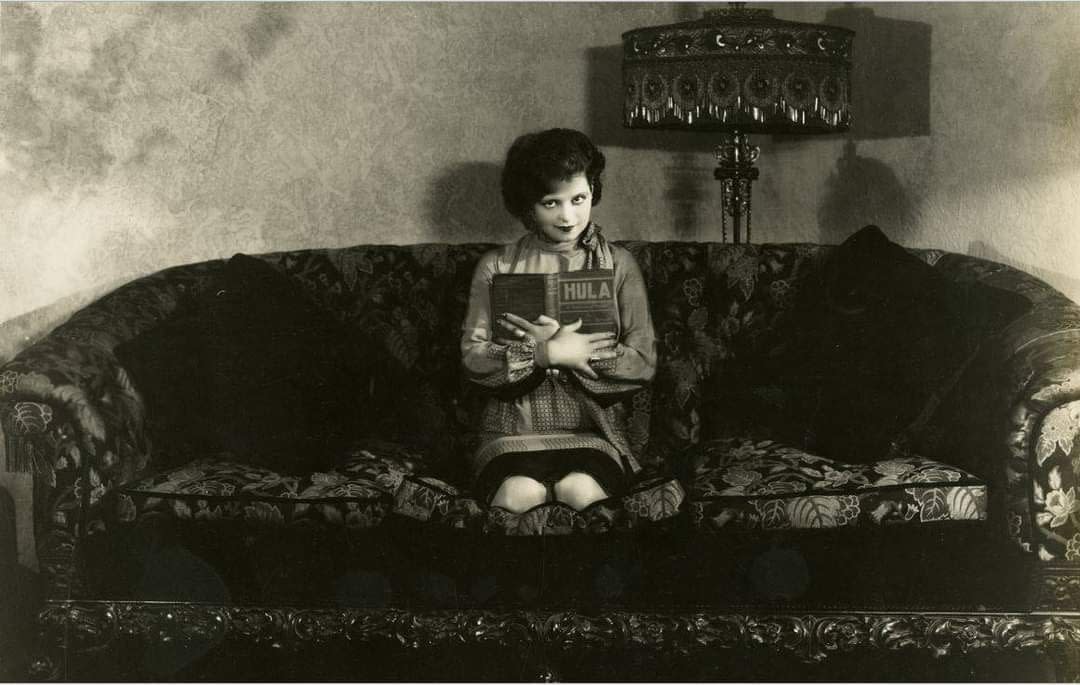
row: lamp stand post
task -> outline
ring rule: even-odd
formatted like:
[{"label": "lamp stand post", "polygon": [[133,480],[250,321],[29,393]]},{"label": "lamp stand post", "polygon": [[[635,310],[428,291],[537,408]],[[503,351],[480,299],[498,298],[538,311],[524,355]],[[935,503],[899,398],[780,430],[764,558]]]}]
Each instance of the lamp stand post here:
[{"label": "lamp stand post", "polygon": [[754,165],[760,153],[759,147],[749,143],[748,135],[739,131],[723,135],[721,144],[716,147],[715,152],[718,165],[714,172],[714,179],[721,181],[721,199],[722,241],[727,242],[727,218],[731,217],[733,224],[732,236],[735,244],[743,242],[743,225],[745,221],[745,242],[751,242],[751,218],[752,182],[758,178],[759,171]]}]

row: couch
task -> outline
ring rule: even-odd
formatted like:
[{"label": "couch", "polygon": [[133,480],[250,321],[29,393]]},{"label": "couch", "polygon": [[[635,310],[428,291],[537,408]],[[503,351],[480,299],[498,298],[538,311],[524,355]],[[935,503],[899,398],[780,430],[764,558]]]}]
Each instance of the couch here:
[{"label": "couch", "polygon": [[[470,417],[483,396],[461,376],[457,345],[472,269],[487,244],[374,245],[293,251],[178,266],[134,280],[88,306],[0,368],[0,412],[6,469],[34,473],[33,521],[42,592],[32,678],[218,678],[521,679],[644,677],[715,679],[756,655],[749,677],[800,678],[814,665],[925,656],[1050,657],[1056,677],[1074,677],[1080,636],[1080,505],[1076,501],[1080,421],[1080,308],[1042,281],[1002,264],[934,249],[905,249],[940,287],[1005,294],[1021,307],[970,337],[957,355],[936,358],[931,388],[871,427],[874,398],[919,373],[921,357],[953,344],[924,331],[920,346],[890,344],[914,323],[883,336],[858,329],[803,330],[826,317],[828,278],[844,246],[626,241],[646,277],[661,358],[653,386],[622,401],[642,474],[629,491],[579,512],[553,502],[520,514],[483,506],[469,494],[458,455],[471,444]],[[278,309],[275,287],[295,304],[328,313],[313,341],[339,335],[361,358],[303,368],[324,382],[249,389],[200,405],[206,374],[248,373],[243,366],[213,371],[202,358],[149,371],[171,385],[152,396],[121,358],[148,363],[185,351],[161,331],[183,331],[194,304],[224,293],[223,279],[238,264],[259,275],[244,310]],[[813,433],[833,430],[804,411],[808,396],[855,417],[882,444],[832,447]],[[226,445],[186,440],[190,435],[236,437],[235,415],[266,410],[265,439]],[[337,409],[278,433],[282,391]],[[289,344],[262,330],[248,343],[291,364]],[[324,451],[311,434],[327,416],[347,425]],[[885,356],[898,359],[903,377],[882,377],[871,368]],[[242,456],[284,445],[273,462]],[[845,349],[836,340],[865,341],[883,350]],[[918,318],[918,325],[951,325],[952,319]]]}]

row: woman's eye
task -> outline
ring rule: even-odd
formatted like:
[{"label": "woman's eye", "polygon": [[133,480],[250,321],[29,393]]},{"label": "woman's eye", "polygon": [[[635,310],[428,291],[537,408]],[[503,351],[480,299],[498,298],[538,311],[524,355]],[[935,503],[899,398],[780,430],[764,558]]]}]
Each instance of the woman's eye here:
[{"label": "woman's eye", "polygon": [[553,200],[546,200],[541,202],[541,206],[547,209],[551,209],[556,206],[556,202]]},{"label": "woman's eye", "polygon": [[587,195],[578,195],[580,196],[575,196],[573,199],[574,204],[581,204],[587,199]]}]

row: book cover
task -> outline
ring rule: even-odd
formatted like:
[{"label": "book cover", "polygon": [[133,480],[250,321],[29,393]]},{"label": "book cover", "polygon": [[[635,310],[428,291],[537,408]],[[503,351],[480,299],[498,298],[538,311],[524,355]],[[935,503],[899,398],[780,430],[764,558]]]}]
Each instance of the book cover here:
[{"label": "book cover", "polygon": [[616,332],[616,302],[613,269],[601,269],[547,274],[495,274],[492,281],[491,304],[493,318],[504,312],[512,313],[533,322],[542,314],[558,320],[563,326],[579,319],[583,322],[579,332],[588,333],[609,331]]}]

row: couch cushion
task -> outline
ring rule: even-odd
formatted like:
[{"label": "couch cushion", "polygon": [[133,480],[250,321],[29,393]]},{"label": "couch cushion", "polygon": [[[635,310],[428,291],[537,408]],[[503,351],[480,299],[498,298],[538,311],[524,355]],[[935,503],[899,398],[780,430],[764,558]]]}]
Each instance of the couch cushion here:
[{"label": "couch cushion", "polygon": [[952,466],[916,456],[890,459],[866,464],[849,464],[829,459],[771,440],[759,440],[749,437],[713,439],[693,448],[694,478],[689,497],[691,516],[696,525],[704,528],[783,529],[833,528],[868,525],[921,524],[942,521],[980,521],[986,519],[987,491],[985,483],[973,475]]},{"label": "couch cushion", "polygon": [[904,248],[892,242],[875,226],[866,226],[847,240],[828,257],[814,282],[803,288],[789,313],[773,330],[773,339],[762,346],[761,376],[741,391],[746,397],[744,411],[772,416],[776,434],[808,450],[850,462],[871,463],[895,455],[894,445],[900,445],[918,430],[974,358],[984,340],[1024,312],[1030,306],[1023,297],[983,285],[954,283]]},{"label": "couch cushion", "polygon": [[[459,454],[471,448],[473,438],[471,414],[482,406],[482,394],[472,391],[460,372],[459,334],[467,306],[469,282],[477,260],[491,244],[420,244],[407,246],[363,245],[340,249],[307,250],[268,255],[285,273],[305,286],[324,307],[341,315],[344,326],[372,341],[378,355],[390,361],[385,368],[394,372],[388,377],[373,380],[384,388],[373,393],[380,399],[377,416],[368,416],[374,435],[401,442],[410,441],[439,461],[443,476],[463,464]],[[372,372],[382,373],[384,369],[377,365]]]},{"label": "couch cushion", "polygon": [[257,525],[286,526],[323,525],[368,528],[378,525],[390,513],[444,527],[488,533],[514,535],[593,533],[632,527],[678,514],[685,495],[677,480],[657,476],[645,479],[623,496],[599,501],[580,513],[561,503],[544,504],[518,516],[498,507],[487,508],[450,483],[432,475],[431,460],[411,447],[384,441],[365,439],[357,441],[339,467],[302,476],[283,475],[267,468],[207,457],[118,487],[112,510],[117,523],[136,523],[153,518],[203,522],[228,521]]},{"label": "couch cushion", "polygon": [[240,521],[257,525],[342,525],[352,528],[365,528],[379,524],[392,507],[393,495],[406,475],[414,472],[423,461],[422,455],[394,443],[366,440],[350,449],[347,457],[335,468],[299,476],[283,475],[263,467],[211,458],[204,458],[119,486],[115,497],[114,516],[119,523],[131,523],[153,518],[203,521]]},{"label": "couch cushion", "polygon": [[149,418],[156,423],[157,451],[167,465],[187,462],[193,455],[229,451],[242,462],[293,474],[327,467],[345,445],[348,437],[362,431],[366,412],[362,398],[368,384],[372,351],[361,336],[350,335],[328,310],[312,300],[297,281],[263,260],[239,254],[230,259],[217,286],[175,318],[118,347],[116,354],[146,398]]}]

